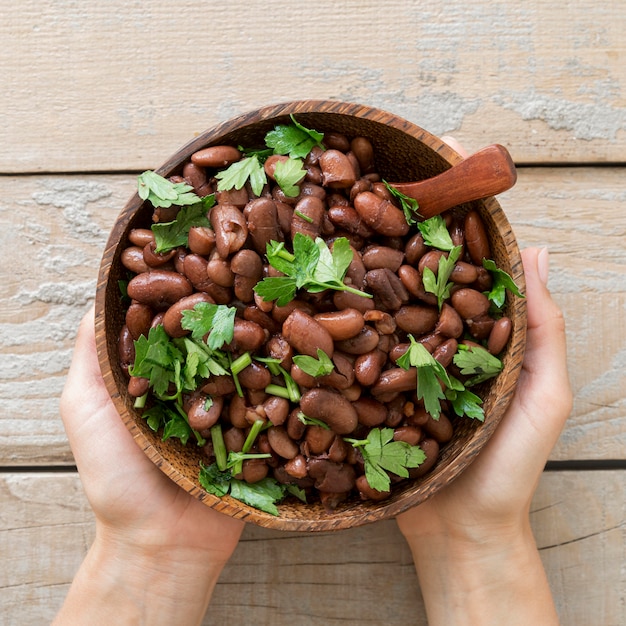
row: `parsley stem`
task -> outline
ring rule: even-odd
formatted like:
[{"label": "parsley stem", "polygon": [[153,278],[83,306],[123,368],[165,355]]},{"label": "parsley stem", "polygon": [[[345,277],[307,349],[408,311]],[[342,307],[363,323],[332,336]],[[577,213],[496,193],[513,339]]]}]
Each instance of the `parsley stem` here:
[{"label": "parsley stem", "polygon": [[265,420],[261,419],[256,419],[253,423],[247,436],[242,448],[241,452],[246,453],[250,450],[254,443],[258,435],[263,429],[265,425]]},{"label": "parsley stem", "polygon": [[246,352],[230,363],[231,372],[235,375],[239,374],[242,370],[249,366],[252,362],[251,358],[250,353]]},{"label": "parsley stem", "polygon": [[225,471],[227,467],[227,452],[224,441],[221,425],[219,422],[210,428],[210,433],[217,466],[220,471]]},{"label": "parsley stem", "polygon": [[360,296],[369,298],[373,298],[373,295],[368,293],[349,286],[344,283],[342,290],[355,294]]},{"label": "parsley stem", "polygon": [[293,378],[283,367],[279,365],[278,368],[280,372],[283,376],[285,380],[286,386],[288,393],[288,399],[292,402],[297,403],[301,400],[301,395],[299,387]]},{"label": "parsley stem", "polygon": [[309,223],[313,223],[313,218],[300,212],[301,211],[296,210],[293,214],[299,217],[305,221]]},{"label": "parsley stem", "polygon": [[284,398],[290,401],[291,397],[288,388],[275,384],[271,384],[265,387],[265,391],[267,394],[276,396]]},{"label": "parsley stem", "polygon": [[141,409],[145,407],[146,402],[148,394],[149,393],[146,393],[141,396],[137,397],[134,402],[134,408],[139,409]]}]

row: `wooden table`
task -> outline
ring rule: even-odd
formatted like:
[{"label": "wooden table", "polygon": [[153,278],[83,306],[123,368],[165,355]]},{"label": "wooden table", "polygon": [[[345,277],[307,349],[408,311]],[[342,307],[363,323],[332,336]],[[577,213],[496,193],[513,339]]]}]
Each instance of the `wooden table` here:
[{"label": "wooden table", "polygon": [[[27,626],[48,622],[56,612],[93,535],[93,524],[57,409],[79,319],[93,300],[99,260],[108,231],[133,189],[137,172],[156,167],[193,135],[232,116],[269,103],[306,98],[333,98],[373,105],[394,112],[438,134],[453,134],[471,151],[493,142],[506,145],[519,167],[519,183],[500,198],[522,246],[547,246],[552,253],[550,286],[566,315],[575,406],[533,502],[532,522],[564,625],[615,626],[626,623],[626,447],[626,46],[626,4],[621,0],[571,0],[566,3],[355,0],[281,3],[234,0],[230,2],[61,2],[25,0],[8,5],[0,25],[0,112],[0,205],[3,297],[0,312],[0,466],[0,624]],[[250,526],[223,576],[206,623],[307,624],[426,624],[410,556],[393,520],[335,534],[284,534]]]}]

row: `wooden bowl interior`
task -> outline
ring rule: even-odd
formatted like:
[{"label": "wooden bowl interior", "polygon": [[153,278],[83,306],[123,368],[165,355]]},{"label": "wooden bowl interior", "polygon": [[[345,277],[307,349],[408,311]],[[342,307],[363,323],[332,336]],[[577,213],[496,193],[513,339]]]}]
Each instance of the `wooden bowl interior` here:
[{"label": "wooden bowl interior", "polygon": [[[526,328],[526,308],[524,299],[508,297],[507,305],[513,328],[502,372],[496,379],[484,384],[485,423],[452,417],[455,428],[454,440],[443,447],[435,467],[423,477],[398,487],[389,499],[378,503],[362,502],[356,499],[345,503],[332,513],[327,513],[319,503],[304,504],[290,498],[280,505],[280,516],[276,517],[253,508],[229,497],[219,498],[204,492],[197,480],[200,461],[206,462],[205,457],[192,446],[184,447],[176,440],[162,441],[133,408],[133,400],[127,395],[125,378],[119,366],[117,342],[120,330],[124,323],[124,310],[118,283],[128,275],[120,260],[121,252],[127,244],[128,233],[133,227],[150,227],[152,210],[135,194],[123,209],[111,233],[102,258],[96,296],[96,337],[101,368],[107,388],[122,419],[147,456],[167,475],[181,487],[208,505],[224,513],[262,526],[291,531],[322,531],[348,528],[391,517],[422,502],[459,475],[475,457],[494,431],[512,397],[523,359]],[[226,122],[202,134],[183,147],[156,171],[165,176],[180,173],[183,163],[197,150],[211,145],[226,144],[250,147],[263,145],[264,135],[278,124],[290,122],[289,115],[293,113],[301,124],[322,132],[339,132],[351,136],[366,136],[373,143],[377,159],[377,169],[386,180],[393,182],[419,180],[435,176],[462,158],[437,137],[397,116],[370,107],[332,101],[312,101],[308,100],[266,107]],[[520,253],[509,223],[495,198],[465,204],[454,209],[462,214],[473,208],[479,210],[489,235],[493,258],[499,267],[508,272],[524,292],[525,286]]]}]

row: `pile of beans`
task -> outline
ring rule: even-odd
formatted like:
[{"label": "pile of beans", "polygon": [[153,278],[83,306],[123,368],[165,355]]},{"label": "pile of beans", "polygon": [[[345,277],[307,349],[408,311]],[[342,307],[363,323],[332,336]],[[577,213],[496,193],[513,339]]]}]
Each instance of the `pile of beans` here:
[{"label": "pile of beans", "polygon": [[[395,439],[423,448],[427,461],[409,473],[412,478],[425,474],[434,466],[440,447],[454,436],[445,401],[440,419],[434,420],[416,397],[416,372],[396,366],[397,359],[407,350],[409,333],[458,378],[452,360],[459,343],[479,343],[496,355],[505,348],[512,328],[508,317],[494,318],[489,315],[490,304],[483,292],[491,287],[491,275],[482,267],[482,258],[490,258],[489,242],[479,215],[474,210],[462,216],[450,210],[444,215],[453,243],[464,248],[452,274],[453,292],[439,311],[436,297],[424,289],[422,275],[426,266],[436,274],[442,252],[427,246],[417,228],[409,226],[398,203],[376,172],[374,151],[368,138],[326,133],[323,148],[315,147],[304,160],[306,174],[297,197],[287,197],[273,179],[276,161],[287,157],[271,156],[264,165],[269,181],[258,198],[247,185],[240,190],[218,191],[215,174],[243,156],[234,146],[213,146],[194,153],[174,182],[188,182],[200,197],[215,193],[216,203],[209,213],[211,227],[194,227],[189,231],[188,246],[157,254],[151,229],[132,229],[121,263],[134,275],[127,286],[131,301],[119,339],[120,361],[125,372],[134,360],[134,341],[160,323],[171,338],[187,334],[181,326],[182,311],[205,301],[237,307],[233,340],[226,348],[235,357],[244,353],[277,359],[301,389],[299,405],[264,391],[275,379],[264,363],[255,360],[238,375],[244,396],[238,395],[231,376],[212,376],[195,392],[184,396],[189,425],[208,438],[209,429],[220,419],[227,450],[241,450],[251,424],[260,418],[271,423],[257,438],[252,452],[269,453],[269,458],[245,460],[240,478],[252,483],[270,475],[283,484],[296,484],[331,510],[351,495],[380,501],[390,493],[372,490],[365,479],[361,453],[343,438],[364,439],[372,427],[392,427]],[[372,299],[339,290],[312,294],[300,289],[295,299],[283,307],[262,300],[253,290],[262,277],[279,275],[264,257],[268,241],[284,241],[288,250],[296,233],[323,238],[331,248],[334,238],[347,237],[354,253],[344,282],[373,295]],[[333,373],[315,378],[301,370],[291,359],[298,353],[316,357],[319,347],[333,360]],[[149,391],[147,379],[129,377],[128,394],[138,397]],[[154,209],[153,222],[174,220],[178,207]],[[299,413],[323,422],[330,428],[302,423]],[[214,460],[210,441],[205,448],[208,460]]]}]

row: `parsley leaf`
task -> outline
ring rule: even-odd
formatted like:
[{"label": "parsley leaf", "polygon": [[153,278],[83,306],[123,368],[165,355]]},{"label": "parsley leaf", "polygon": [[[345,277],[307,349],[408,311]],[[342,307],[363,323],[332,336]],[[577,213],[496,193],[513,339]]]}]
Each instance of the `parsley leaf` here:
[{"label": "parsley leaf", "polygon": [[364,297],[372,297],[371,295],[356,289],[344,283],[343,278],[352,259],[352,252],[348,240],[342,237],[335,240],[332,252],[321,238],[312,239],[301,233],[296,233],[293,242],[293,255],[285,249],[284,244],[273,241],[268,243],[266,255],[270,264],[286,276],[278,277],[266,277],[255,286],[254,291],[266,301],[276,300],[278,306],[283,306],[293,299],[298,288],[303,288],[312,293],[317,293],[328,289],[348,291]]},{"label": "parsley leaf", "polygon": [[236,308],[205,302],[198,302],[193,309],[183,311],[181,323],[182,328],[192,332],[192,338],[197,341],[202,341],[203,337],[208,334],[207,345],[211,350],[215,350],[232,341],[234,332],[234,323]]},{"label": "parsley leaf", "polygon": [[296,197],[300,192],[300,188],[298,184],[304,177],[307,174],[303,167],[303,162],[299,159],[290,158],[285,161],[277,161],[275,169],[274,176],[277,183],[287,197]]},{"label": "parsley leaf", "polygon": [[486,294],[488,298],[496,307],[500,308],[505,304],[506,292],[507,289],[512,292],[515,296],[523,298],[524,297],[510,275],[502,269],[498,268],[493,260],[487,259],[483,259],[483,267],[491,273],[493,280],[492,289]]},{"label": "parsley leaf", "polygon": [[155,207],[162,207],[166,208],[174,205],[178,206],[191,205],[201,202],[203,200],[194,193],[193,187],[185,183],[174,183],[167,179],[152,171],[148,170],[138,176],[138,194],[142,200],[147,200]]},{"label": "parsley leaf", "polygon": [[485,349],[479,346],[473,346],[469,347],[461,344],[453,359],[454,364],[460,369],[461,374],[470,378],[464,385],[470,387],[498,375],[503,367],[502,361],[496,357],[492,355]]},{"label": "parsley leaf", "polygon": [[183,207],[179,212],[175,220],[168,222],[154,223],[151,228],[155,236],[155,240],[156,246],[155,251],[158,253],[165,252],[174,248],[188,245],[188,234],[191,227],[197,226],[210,227],[211,225],[207,215],[207,211],[214,203],[214,195],[206,196],[205,201],[194,204],[188,207]]},{"label": "parsley leaf", "polygon": [[444,301],[449,298],[453,283],[449,282],[449,278],[461,253],[462,247],[456,246],[451,249],[447,257],[444,255],[440,257],[438,266],[437,277],[430,268],[425,267],[423,273],[423,282],[425,290],[436,295],[440,311]]},{"label": "parsley leaf", "polygon": [[423,237],[425,244],[431,247],[446,251],[450,251],[455,247],[453,243],[444,219],[441,215],[436,215],[418,224],[418,228]]},{"label": "parsley leaf", "polygon": [[274,150],[274,154],[288,155],[293,159],[305,158],[314,146],[319,146],[323,147],[321,143],[324,135],[314,130],[308,129],[296,121],[293,115],[290,116],[293,124],[287,125],[278,125],[271,131],[266,134],[265,139],[266,145]]},{"label": "parsley leaf", "polygon": [[478,396],[464,387],[462,383],[450,376],[451,381],[454,383],[453,387],[445,390],[445,395],[456,414],[461,417],[464,416],[484,422],[485,417],[483,408],[481,407],[482,399]]},{"label": "parsley leaf", "polygon": [[448,375],[446,370],[428,351],[424,346],[416,341],[413,336],[409,335],[410,344],[408,349],[396,362],[398,366],[406,370],[414,366],[417,370],[417,384],[416,395],[419,400],[423,400],[425,409],[435,420],[439,419],[441,411],[441,405],[440,401],[446,398],[440,382],[451,388],[454,384]]},{"label": "parsley leaf", "polygon": [[423,450],[418,446],[412,446],[405,442],[392,440],[394,432],[392,428],[372,428],[365,441],[345,439],[356,447],[360,447],[364,462],[365,476],[369,486],[378,491],[389,491],[391,484],[387,471],[404,478],[409,477],[408,468],[416,468],[424,462],[426,456]]},{"label": "parsley leaf", "polygon": [[238,161],[232,164],[227,168],[217,173],[215,177],[218,181],[218,191],[226,191],[234,188],[238,190],[242,188],[249,179],[253,193],[257,196],[260,196],[264,186],[267,182],[267,177],[264,168],[259,159],[257,154],[253,154]]},{"label": "parsley leaf", "polygon": [[409,225],[414,225],[418,223],[415,218],[420,216],[418,211],[419,207],[417,200],[404,194],[384,180],[383,183],[392,196],[398,199],[404,214],[406,220]]},{"label": "parsley leaf", "polygon": [[334,368],[334,363],[326,353],[318,347],[317,350],[318,359],[308,355],[295,355],[292,360],[302,371],[314,377],[324,376],[330,374]]}]

